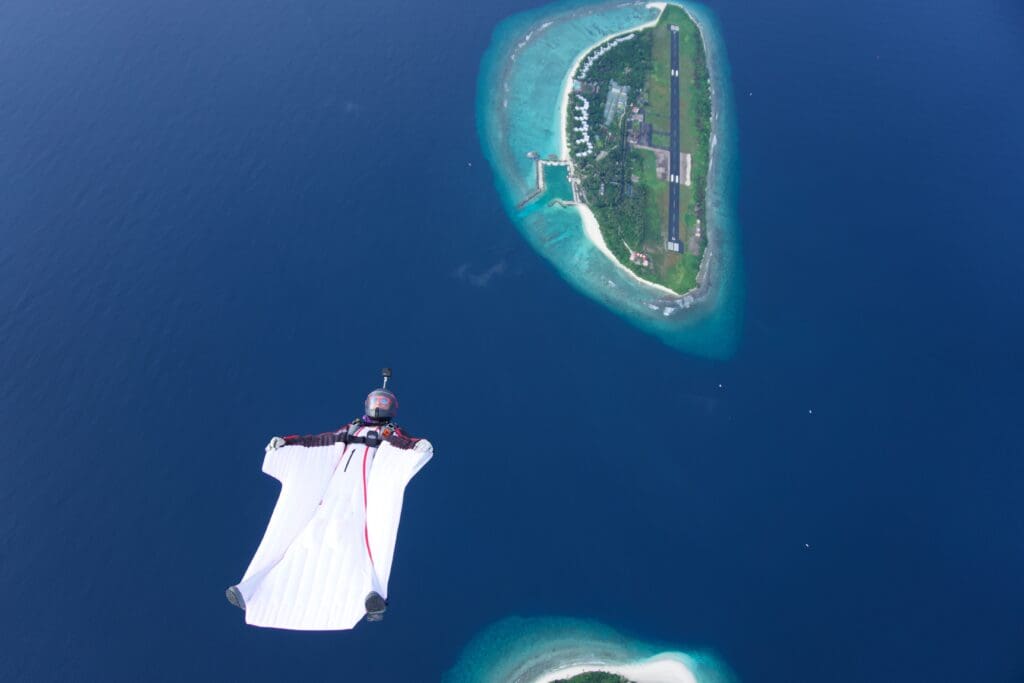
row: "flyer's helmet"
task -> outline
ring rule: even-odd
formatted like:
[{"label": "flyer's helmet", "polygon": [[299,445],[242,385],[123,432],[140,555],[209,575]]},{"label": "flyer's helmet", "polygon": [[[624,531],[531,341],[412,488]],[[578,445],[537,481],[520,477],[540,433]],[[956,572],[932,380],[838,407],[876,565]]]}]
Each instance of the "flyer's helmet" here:
[{"label": "flyer's helmet", "polygon": [[393,418],[397,412],[398,407],[398,403],[397,399],[393,393],[384,389],[378,389],[371,392],[367,397],[365,403],[365,416],[378,420],[385,420]]}]

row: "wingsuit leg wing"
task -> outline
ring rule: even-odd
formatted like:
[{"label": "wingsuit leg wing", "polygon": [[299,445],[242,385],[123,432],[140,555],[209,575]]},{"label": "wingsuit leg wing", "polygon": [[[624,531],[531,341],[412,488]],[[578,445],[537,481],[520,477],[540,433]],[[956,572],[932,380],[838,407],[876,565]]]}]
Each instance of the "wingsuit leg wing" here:
[{"label": "wingsuit leg wing", "polygon": [[368,483],[367,540],[372,556],[376,589],[385,599],[392,565],[403,504],[405,487],[415,474],[432,458],[433,448],[429,441],[421,438],[407,448],[398,447],[391,442],[385,442],[378,449]]},{"label": "wingsuit leg wing", "polygon": [[267,451],[263,465],[263,472],[281,481],[281,490],[265,534],[238,588],[247,605],[251,603],[255,591],[267,572],[280,562],[288,548],[313,517],[344,452],[344,443],[318,448],[307,448],[300,446],[289,446]]}]

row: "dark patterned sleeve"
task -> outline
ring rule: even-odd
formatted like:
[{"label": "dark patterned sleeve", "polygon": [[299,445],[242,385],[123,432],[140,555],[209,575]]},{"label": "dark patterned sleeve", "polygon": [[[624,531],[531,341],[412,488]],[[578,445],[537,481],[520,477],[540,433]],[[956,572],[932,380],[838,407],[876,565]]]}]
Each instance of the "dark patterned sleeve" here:
[{"label": "dark patterned sleeve", "polygon": [[347,425],[336,431],[323,433],[312,435],[291,435],[283,437],[285,441],[286,445],[297,445],[305,447],[320,447],[333,445],[340,442],[344,442],[347,435]]}]

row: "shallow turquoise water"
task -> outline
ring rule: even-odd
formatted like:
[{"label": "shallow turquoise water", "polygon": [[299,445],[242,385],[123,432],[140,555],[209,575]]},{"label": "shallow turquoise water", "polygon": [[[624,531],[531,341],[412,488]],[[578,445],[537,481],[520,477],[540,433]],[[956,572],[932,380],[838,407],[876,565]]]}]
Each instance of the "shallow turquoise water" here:
[{"label": "shallow turquoise water", "polygon": [[566,167],[560,166],[544,166],[545,192],[542,196],[538,198],[540,203],[546,204],[554,200],[573,201],[572,187],[568,179],[568,175]]},{"label": "shallow turquoise water", "polygon": [[735,352],[740,324],[742,296],[738,233],[734,219],[736,136],[732,120],[727,61],[712,15],[697,5],[684,5],[700,21],[706,38],[714,88],[717,143],[712,163],[708,219],[717,238],[710,296],[683,310],[688,301],[664,296],[627,275],[586,239],[578,210],[536,201],[519,211],[516,206],[535,186],[534,164],[526,155],[533,150],[543,156],[560,153],[561,90],[574,60],[589,47],[609,35],[633,29],[658,17],[658,11],[643,4],[584,4],[569,1],[512,16],[497,26],[481,67],[477,103],[478,128],[485,154],[492,166],[501,200],[521,232],[574,288],[608,306],[631,323],[655,335],[674,348],[705,356],[724,358]]},{"label": "shallow turquoise water", "polygon": [[464,650],[457,664],[444,677],[444,683],[513,683],[530,680],[541,674],[571,663],[599,661],[607,663],[628,663],[668,652],[683,658],[700,683],[728,683],[734,679],[728,668],[709,653],[683,653],[674,648],[636,640],[596,621],[554,617],[548,618],[529,618],[511,617],[492,625],[474,639]]}]

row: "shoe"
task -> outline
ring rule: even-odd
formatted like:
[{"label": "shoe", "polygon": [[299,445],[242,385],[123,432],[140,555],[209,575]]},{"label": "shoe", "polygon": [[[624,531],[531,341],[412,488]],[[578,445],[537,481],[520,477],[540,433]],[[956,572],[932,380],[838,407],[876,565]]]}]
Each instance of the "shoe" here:
[{"label": "shoe", "polygon": [[377,622],[383,620],[384,614],[387,608],[387,603],[377,592],[373,591],[367,595],[365,602],[365,606],[367,613],[366,617],[367,621],[372,621]]},{"label": "shoe", "polygon": [[245,600],[237,586],[232,586],[225,590],[227,601],[234,606],[244,611],[246,608]]}]

